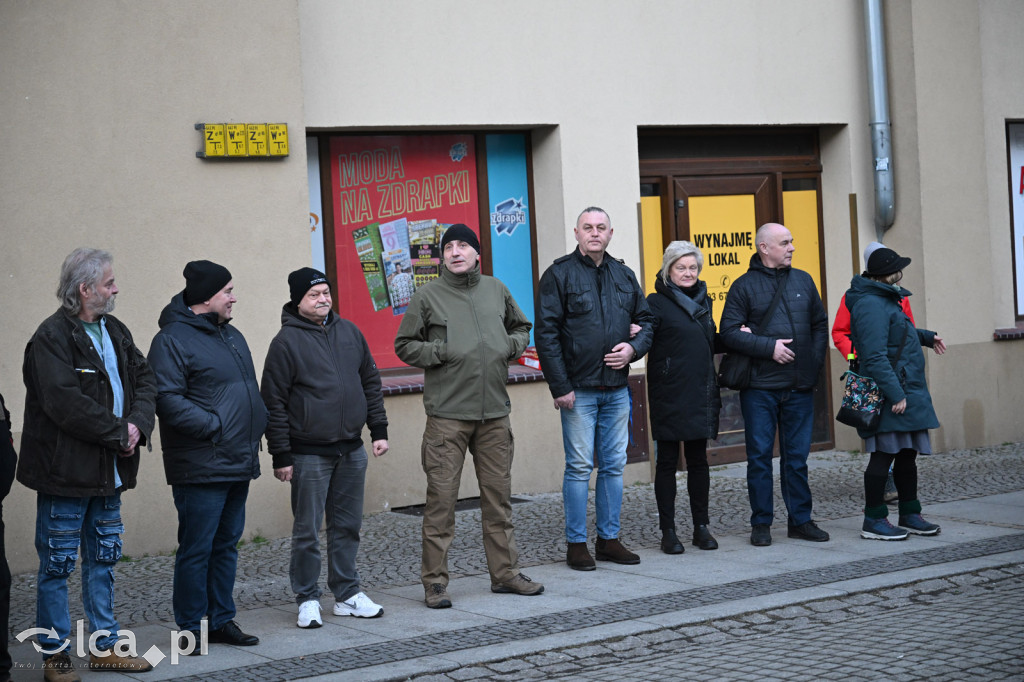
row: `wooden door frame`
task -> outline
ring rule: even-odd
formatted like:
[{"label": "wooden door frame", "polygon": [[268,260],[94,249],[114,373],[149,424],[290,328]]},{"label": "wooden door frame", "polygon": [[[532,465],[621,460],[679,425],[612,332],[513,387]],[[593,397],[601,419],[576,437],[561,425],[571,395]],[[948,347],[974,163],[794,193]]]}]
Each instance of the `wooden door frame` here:
[{"label": "wooden door frame", "polygon": [[[643,139],[657,137],[672,142],[684,143],[673,152],[657,158],[640,158],[640,182],[659,186],[662,213],[662,236],[664,245],[675,239],[689,239],[688,216],[685,225],[679,220],[676,194],[680,179],[689,178],[702,184],[700,193],[688,193],[686,197],[719,194],[753,194],[755,198],[755,214],[759,223],[764,215],[784,224],[783,187],[785,181],[812,177],[817,181],[821,299],[826,300],[825,284],[824,233],[820,151],[817,127],[798,127],[704,128],[676,129],[651,128],[638,130],[642,157],[644,153]],[[746,455],[745,444],[709,448],[709,454],[715,455],[715,464],[743,461]],[[780,153],[779,146],[786,136],[801,138],[806,152],[792,154]],[[812,451],[834,448],[834,425],[830,423],[826,440],[811,445]],[[757,186],[754,191],[735,191],[737,180]],[[825,410],[831,415],[831,391],[825,390]],[[737,153],[715,154],[716,149],[734,151],[749,143],[749,148]],[[827,353],[824,369],[826,379],[831,376]],[[692,155],[684,146],[689,141],[694,142]],[[725,192],[709,191],[714,187],[723,188]],[[763,154],[756,153],[758,148],[769,150]],[[770,186],[758,185],[756,179]]]}]

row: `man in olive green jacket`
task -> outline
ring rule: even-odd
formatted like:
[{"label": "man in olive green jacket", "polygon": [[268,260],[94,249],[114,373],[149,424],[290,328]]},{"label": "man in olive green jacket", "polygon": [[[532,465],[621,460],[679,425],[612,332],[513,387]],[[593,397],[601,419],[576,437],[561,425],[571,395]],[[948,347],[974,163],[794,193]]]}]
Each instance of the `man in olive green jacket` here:
[{"label": "man in olive green jacket", "polygon": [[422,445],[422,464],[428,481],[423,517],[421,578],[428,608],[449,608],[447,553],[454,534],[454,513],[466,450],[472,452],[479,486],[484,546],[493,592],[532,595],[540,594],[544,587],[519,573],[510,502],[513,441],[509,419],[510,403],[507,391],[508,362],[519,357],[529,342],[530,324],[503,283],[479,272],[479,239],[468,226],[459,223],[447,229],[440,244],[445,264],[440,277],[416,290],[394,340],[396,353],[405,363],[425,369],[423,401],[427,419]]}]

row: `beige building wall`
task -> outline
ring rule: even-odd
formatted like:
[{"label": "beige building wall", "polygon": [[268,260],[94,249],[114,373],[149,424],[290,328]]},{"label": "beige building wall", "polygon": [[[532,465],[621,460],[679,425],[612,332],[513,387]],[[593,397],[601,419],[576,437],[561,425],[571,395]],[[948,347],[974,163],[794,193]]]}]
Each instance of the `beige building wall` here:
[{"label": "beige building wall", "polygon": [[[248,341],[259,371],[287,295],[286,272],[309,262],[308,229],[300,37],[296,4],[271,0],[177,0],[171,2],[0,0],[0,117],[6,131],[0,167],[0,271],[3,275],[0,371],[0,387],[14,415],[15,442],[19,440],[25,395],[21,377],[22,352],[35,327],[59,306],[54,294],[62,258],[79,245],[111,250],[120,293],[115,314],[129,326],[140,349],[147,352],[162,309],[184,284],[181,272],[187,260],[206,258],[226,265],[233,274],[238,299],[235,322]],[[174,550],[176,515],[163,472],[158,437],[151,452],[144,452],[139,488],[124,495],[125,553],[133,556]],[[195,158],[201,139],[196,122],[281,122],[289,124],[291,157],[275,161],[212,162]],[[251,488],[246,535],[280,536],[291,531],[287,487],[269,475],[269,457],[263,454],[264,474]],[[4,509],[10,565],[17,572],[37,567],[33,542],[35,493],[16,483]]]},{"label": "beige building wall", "polygon": [[[891,100],[896,178],[896,222],[884,237],[885,243],[913,259],[902,284],[915,294],[910,298],[918,326],[939,332],[951,349],[941,358],[927,351],[929,385],[942,427],[933,433],[933,447],[939,451],[1022,439],[1019,406],[1024,400],[1024,348],[1020,341],[993,342],[994,330],[1014,326],[1007,154],[1005,124],[1007,119],[1024,119],[1024,93],[1014,85],[1024,79],[1024,50],[1014,38],[1024,29],[1024,4],[1011,2],[963,2],[951,1],[886,3]],[[839,426],[837,445],[858,448],[859,438]]]},{"label": "beige building wall", "polygon": [[[581,207],[595,203],[609,210],[616,231],[610,251],[639,272],[637,127],[650,126],[814,125],[821,131],[826,304],[831,316],[851,277],[849,194],[857,195],[859,245],[875,238],[862,12],[860,0],[588,1],[489,3],[460,0],[370,3],[330,0],[168,0],[140,3],[117,0],[0,0],[0,117],[8,132],[0,152],[0,269],[7,282],[0,294],[0,389],[13,409],[16,435],[22,424],[21,351],[36,325],[57,307],[53,293],[61,259],[83,243],[113,250],[120,294],[117,313],[147,350],[162,306],[181,288],[185,261],[207,257],[231,268],[239,297],[236,322],[252,349],[258,372],[278,323],[287,272],[310,261],[304,131],[373,131],[527,129],[532,132],[538,263],[542,269],[575,246],[571,228]],[[946,357],[929,356],[929,377],[943,428],[934,435],[939,450],[1024,439],[1018,407],[1024,400],[1024,344],[992,342],[992,329],[1014,325],[1004,120],[1024,118],[1023,5],[1015,0],[890,0],[886,5],[898,219],[885,241],[915,260],[905,278],[920,325],[938,330],[951,348]],[[561,434],[545,383],[510,387],[517,444],[513,478],[516,493],[559,490],[562,481]],[[419,440],[424,419],[420,396],[388,397],[392,452],[369,464],[366,511],[421,503],[425,485],[419,463]],[[174,509],[163,476],[158,441],[144,459],[140,489],[125,496],[126,552],[133,555],[174,550]],[[201,138],[192,125],[204,121],[288,123],[292,156],[280,161],[207,162],[194,158]],[[274,480],[264,451],[264,475],[253,486],[246,535],[282,536],[289,533],[288,487]],[[5,504],[11,567],[20,572],[35,566],[31,529],[35,495],[18,484]],[[628,466],[627,482],[650,479],[649,463]],[[838,446],[861,447],[853,431],[837,426]],[[463,495],[477,494],[470,466],[466,466]],[[838,376],[842,361],[832,352],[832,375]]]}]

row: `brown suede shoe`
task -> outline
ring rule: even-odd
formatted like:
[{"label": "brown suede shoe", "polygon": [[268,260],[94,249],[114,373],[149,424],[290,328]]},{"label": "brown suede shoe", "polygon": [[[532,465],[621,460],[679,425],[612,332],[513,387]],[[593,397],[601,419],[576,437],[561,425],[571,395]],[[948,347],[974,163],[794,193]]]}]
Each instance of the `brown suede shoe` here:
[{"label": "brown suede shoe", "polygon": [[521,573],[508,581],[497,583],[491,585],[491,591],[495,593],[509,593],[527,596],[531,596],[538,595],[544,592],[544,585],[534,582],[528,577]]},{"label": "brown suede shoe", "polygon": [[92,670],[104,670],[128,673],[131,672],[147,672],[152,670],[153,666],[145,658],[134,656],[122,656],[112,650],[108,650],[105,656],[99,656],[94,653],[90,653],[90,661],[89,668]]},{"label": "brown suede shoe", "polygon": [[596,564],[589,552],[586,542],[580,543],[568,543],[567,556],[566,561],[569,567],[575,570],[584,571],[591,571],[596,569]]},{"label": "brown suede shoe", "polygon": [[62,652],[46,659],[43,663],[44,679],[48,682],[81,682],[81,678],[75,670],[72,661],[67,653]]},{"label": "brown suede shoe", "polygon": [[598,560],[607,561],[625,565],[634,565],[640,563],[640,558],[623,546],[618,539],[603,539],[598,537],[595,548],[595,555]]}]

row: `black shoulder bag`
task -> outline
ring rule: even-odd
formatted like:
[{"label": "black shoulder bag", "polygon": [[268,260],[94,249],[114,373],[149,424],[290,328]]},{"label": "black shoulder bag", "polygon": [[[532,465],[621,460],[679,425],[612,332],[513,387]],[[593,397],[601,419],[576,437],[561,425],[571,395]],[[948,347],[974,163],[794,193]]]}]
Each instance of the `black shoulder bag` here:
[{"label": "black shoulder bag", "polygon": [[[752,373],[752,358],[745,354],[730,352],[723,355],[719,368],[718,377],[720,386],[736,390],[741,390],[749,387]],[[770,304],[764,316],[759,321],[757,326],[770,319],[788,283],[788,276],[785,281],[780,283]],[[756,333],[756,328],[751,324],[751,331]]]}]

